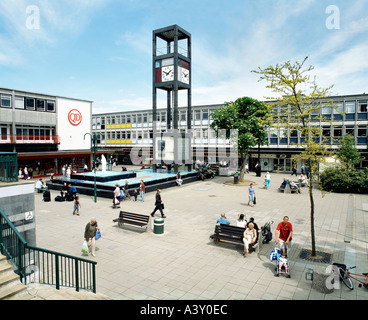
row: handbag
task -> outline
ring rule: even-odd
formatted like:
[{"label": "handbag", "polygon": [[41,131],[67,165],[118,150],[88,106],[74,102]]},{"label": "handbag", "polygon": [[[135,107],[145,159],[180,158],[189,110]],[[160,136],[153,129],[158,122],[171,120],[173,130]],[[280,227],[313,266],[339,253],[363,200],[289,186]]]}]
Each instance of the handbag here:
[{"label": "handbag", "polygon": [[88,245],[86,239],[83,243],[81,252],[84,253],[88,254],[89,252],[89,250]]},{"label": "handbag", "polygon": [[162,208],[163,210],[164,208],[164,203],[161,204]]},{"label": "handbag", "polygon": [[256,197],[254,195],[254,199],[253,204],[256,204]]},{"label": "handbag", "polygon": [[99,227],[96,232],[95,239],[95,240],[99,240],[97,239],[101,238],[101,233]]}]

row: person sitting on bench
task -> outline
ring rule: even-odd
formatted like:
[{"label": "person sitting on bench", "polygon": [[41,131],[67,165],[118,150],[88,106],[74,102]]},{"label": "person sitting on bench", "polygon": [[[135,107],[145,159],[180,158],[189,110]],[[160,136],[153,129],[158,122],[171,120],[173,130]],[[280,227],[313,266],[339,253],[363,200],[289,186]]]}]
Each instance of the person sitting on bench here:
[{"label": "person sitting on bench", "polygon": [[40,193],[46,190],[47,190],[47,186],[46,185],[42,180],[42,178],[40,178],[36,183],[36,189],[38,193]]},{"label": "person sitting on bench", "polygon": [[225,213],[221,213],[221,216],[218,220],[217,218],[217,223],[220,224],[225,224],[230,225],[230,221],[226,218]]},{"label": "person sitting on bench", "polygon": [[295,180],[293,180],[290,182],[290,186],[292,190],[297,190],[295,191],[299,194],[301,193],[300,188],[295,182]]}]

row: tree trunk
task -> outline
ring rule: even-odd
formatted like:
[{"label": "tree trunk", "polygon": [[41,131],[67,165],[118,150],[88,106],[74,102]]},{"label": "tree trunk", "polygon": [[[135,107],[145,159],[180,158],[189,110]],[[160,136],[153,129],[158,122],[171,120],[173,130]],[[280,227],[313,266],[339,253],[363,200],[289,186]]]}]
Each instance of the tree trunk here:
[{"label": "tree trunk", "polygon": [[240,173],[239,182],[244,182],[245,165],[247,160],[247,154],[242,152],[241,155],[241,162]]},{"label": "tree trunk", "polygon": [[310,170],[309,189],[310,207],[311,231],[311,243],[312,247],[311,256],[316,256],[315,232],[314,223],[314,207],[313,188],[313,177],[312,170]]}]

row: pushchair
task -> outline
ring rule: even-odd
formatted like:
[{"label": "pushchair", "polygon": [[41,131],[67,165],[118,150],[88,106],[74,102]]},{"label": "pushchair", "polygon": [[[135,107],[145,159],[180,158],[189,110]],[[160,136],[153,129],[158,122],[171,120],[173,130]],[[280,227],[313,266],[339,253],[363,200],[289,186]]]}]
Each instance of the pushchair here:
[{"label": "pushchair", "polygon": [[272,225],[274,221],[273,220],[269,220],[261,229],[262,242],[263,244],[268,243],[272,240],[271,223]]},{"label": "pushchair", "polygon": [[[287,248],[285,247],[282,249],[278,248],[274,248],[271,252],[270,255],[270,259],[275,261],[276,262],[275,269],[275,276],[279,276],[281,274],[285,274],[287,278],[290,278]],[[283,255],[284,253],[285,257],[284,259]]]}]

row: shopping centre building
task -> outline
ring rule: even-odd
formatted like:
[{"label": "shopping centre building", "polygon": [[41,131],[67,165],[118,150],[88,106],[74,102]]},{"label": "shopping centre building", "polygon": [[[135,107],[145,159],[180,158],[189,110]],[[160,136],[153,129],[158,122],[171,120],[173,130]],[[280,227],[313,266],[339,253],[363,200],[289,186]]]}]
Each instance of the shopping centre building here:
[{"label": "shopping centre building", "polygon": [[[152,150],[153,140],[153,115],[152,110],[145,110],[97,114],[92,114],[92,132],[98,135],[98,144],[99,150],[105,150],[110,152],[112,156],[117,158],[119,164],[137,162],[137,153],[131,158],[131,150],[141,147],[143,156],[145,150]],[[354,135],[357,144],[357,148],[361,154],[360,162],[357,167],[368,167],[367,132],[368,123],[367,108],[368,94],[356,94],[330,97],[335,108],[324,106],[319,109],[326,121],[315,120],[315,124],[321,127],[323,141],[329,149],[336,149],[341,138],[348,133]],[[217,155],[225,150],[229,153],[231,149],[230,140],[216,139],[215,131],[210,128],[211,121],[211,113],[217,108],[222,108],[223,104],[217,105],[192,106],[191,119],[187,120],[187,107],[179,107],[179,132],[187,132],[187,121],[191,121],[191,142],[194,162],[198,159],[210,163],[214,163],[220,160]],[[249,162],[251,170],[259,158],[263,171],[292,171],[293,157],[301,151],[294,145],[300,142],[301,137],[295,132],[279,132],[268,128],[268,145],[251,148]],[[167,131],[167,108],[157,109],[156,124],[157,130],[163,133]],[[302,163],[295,163],[300,169]]]},{"label": "shopping centre building", "polygon": [[[26,166],[33,169],[33,176],[46,176],[52,173],[61,175],[61,167],[65,164],[73,164],[75,171],[82,171],[84,164],[91,165],[91,135],[96,134],[98,138],[98,153],[104,153],[109,158],[116,158],[119,165],[137,163],[153,157],[153,109],[97,114],[92,114],[92,101],[57,96],[4,88],[0,88],[0,152],[18,152],[18,167],[22,168]],[[347,132],[355,136],[358,151],[361,153],[361,160],[357,167],[368,167],[368,156],[367,139],[368,117],[367,109],[368,95],[363,94],[330,97],[338,108],[322,107],[320,111],[325,119],[329,118],[333,121],[315,123],[321,127],[325,145],[332,149],[336,149],[339,141]],[[223,107],[223,103],[218,105],[191,106],[191,120],[187,119],[187,107],[179,107],[179,131],[183,133],[188,131],[187,121],[191,121],[191,128],[190,132],[193,163],[198,159],[210,163],[220,162],[219,154],[228,154],[232,148],[229,140],[216,138],[215,132],[209,127],[212,121],[211,114],[215,109]],[[253,147],[250,152],[249,162],[251,170],[259,158],[263,171],[292,171],[293,157],[301,151],[295,145],[302,138],[295,132],[278,132],[269,128],[268,133],[268,145]],[[168,113],[166,108],[156,110],[156,131],[163,133],[167,132],[167,119]]]},{"label": "shopping centre building", "polygon": [[35,177],[61,173],[61,167],[66,164],[71,165],[78,171],[82,169],[85,163],[89,165],[91,160],[90,137],[84,135],[91,132],[92,101],[57,96],[4,88],[0,88],[0,152],[16,152],[18,157],[18,168],[27,167],[29,172]]}]

